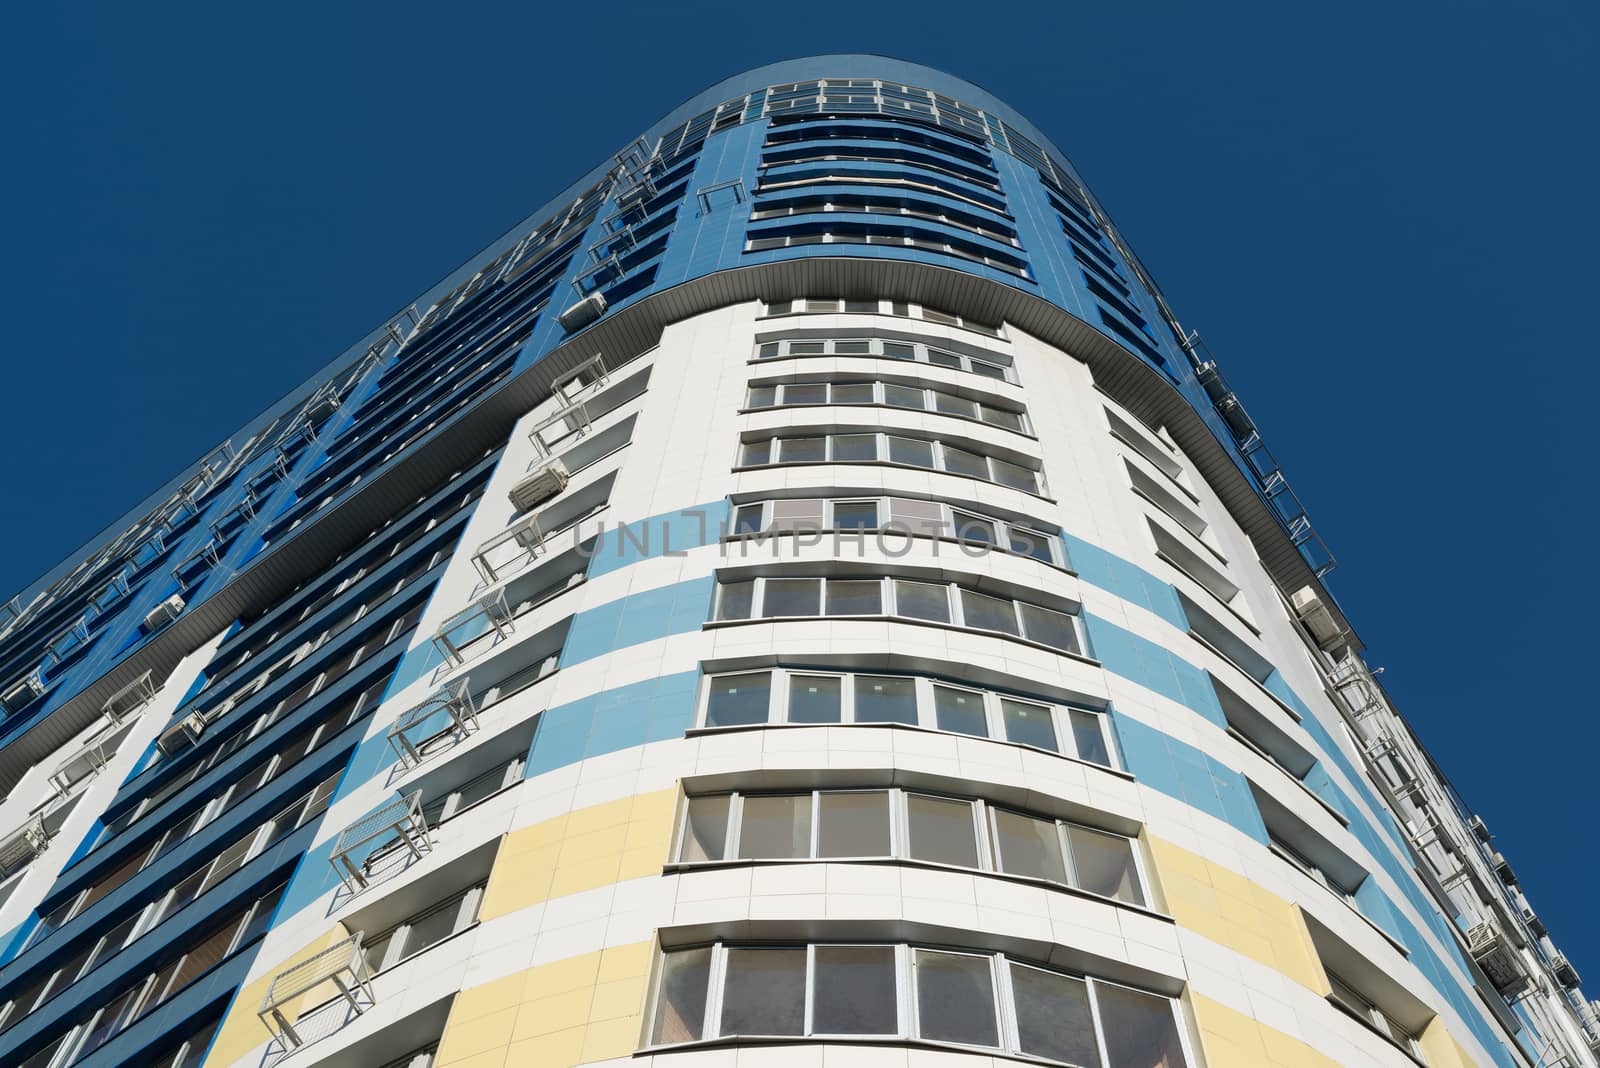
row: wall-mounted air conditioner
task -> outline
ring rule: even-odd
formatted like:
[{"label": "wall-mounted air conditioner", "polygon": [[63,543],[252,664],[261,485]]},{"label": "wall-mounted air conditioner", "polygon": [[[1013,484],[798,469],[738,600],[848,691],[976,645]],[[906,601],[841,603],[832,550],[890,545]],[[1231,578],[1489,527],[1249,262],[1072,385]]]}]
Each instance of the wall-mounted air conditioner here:
[{"label": "wall-mounted air conditioner", "polygon": [[191,712],[168,726],[157,739],[157,744],[163,753],[171,755],[189,747],[197,741],[205,729],[206,721],[199,712]]},{"label": "wall-mounted air conditioner", "polygon": [[603,294],[597,291],[588,295],[562,312],[558,318],[559,325],[568,333],[573,333],[597,321],[607,311],[607,303]]},{"label": "wall-mounted air conditioner", "polygon": [[148,632],[152,632],[174,621],[182,612],[186,606],[184,599],[179,595],[173,595],[159,604],[147,614],[143,621],[144,629]]},{"label": "wall-mounted air conditioner", "polygon": [[508,497],[514,508],[520,513],[528,512],[561,493],[568,484],[569,475],[565,465],[558,460],[552,460],[523,478],[509,489]]},{"label": "wall-mounted air conditioner", "polygon": [[1522,967],[1517,953],[1494,922],[1486,922],[1474,926],[1468,933],[1469,951],[1475,962],[1480,966],[1501,996],[1510,997],[1527,987],[1529,979]]},{"label": "wall-mounted air conditioner", "polygon": [[1305,586],[1291,594],[1291,603],[1296,615],[1322,650],[1332,653],[1346,645],[1344,634],[1327,606],[1310,586]]}]

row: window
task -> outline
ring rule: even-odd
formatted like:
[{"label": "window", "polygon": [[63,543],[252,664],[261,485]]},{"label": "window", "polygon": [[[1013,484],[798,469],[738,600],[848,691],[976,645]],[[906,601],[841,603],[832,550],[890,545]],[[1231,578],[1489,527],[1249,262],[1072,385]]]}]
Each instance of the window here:
[{"label": "window", "polygon": [[[759,207],[752,213],[751,222],[802,215],[842,212],[873,215],[886,215],[935,221],[1002,243],[1020,247],[1011,228],[987,217],[967,212],[948,209],[937,202],[919,198],[834,194],[826,196],[797,197]],[[831,301],[806,301],[805,311],[810,312],[812,304],[835,304]],[[870,302],[872,311],[877,312],[877,302]]]},{"label": "window", "polygon": [[[182,845],[191,835],[314,752],[339,736],[344,727],[365,714],[376,702],[389,678],[385,672],[380,679],[361,691],[330,704],[322,719],[289,736],[278,746],[261,756],[255,763],[239,770],[211,799],[171,826],[150,844],[134,850],[123,863],[90,886],[80,898],[59,907],[45,918],[30,940],[34,943],[69,919],[81,913],[141,871]],[[110,824],[102,843],[109,840],[177,791],[163,788]],[[206,760],[196,765],[192,772],[173,781],[180,788],[236,750],[248,733],[241,730]]]},{"label": "window", "polygon": [[891,943],[856,942],[771,945],[717,944],[663,951],[657,969],[647,1044],[661,1046],[731,1037],[831,1038],[854,1035],[898,1037],[1051,1059],[1075,1065],[1101,1067],[1100,1048],[1107,1050],[1110,1068],[1185,1068],[1189,1065],[1174,1000],[1090,976],[1074,975],[995,953]]},{"label": "window", "polygon": [[677,857],[681,864],[745,860],[907,859],[1001,873],[1058,884],[1143,908],[1147,902],[1136,847],[1129,837],[985,802],[902,789],[871,788],[772,793],[705,794],[687,797],[679,825]]},{"label": "window", "polygon": [[717,727],[747,725],[766,722],[771,696],[770,684],[771,672],[761,672],[752,674],[719,676],[711,680],[705,725]]},{"label": "window", "polygon": [[1331,971],[1326,971],[1331,990],[1328,999],[1341,1008],[1372,1026],[1378,1033],[1414,1057],[1421,1052],[1416,1037],[1394,1018],[1386,1013],[1343,978]]},{"label": "window", "polygon": [[[756,360],[832,355],[837,356],[871,356],[925,363],[964,371],[999,381],[1017,382],[1011,358],[1004,354],[980,350],[959,352],[923,343],[883,338],[843,338],[839,339],[796,339],[759,342],[756,351]],[[925,394],[909,407],[925,407]],[[1000,426],[1003,415],[991,420]],[[899,394],[903,399],[910,400],[910,394]],[[886,397],[884,403],[896,403]]]},{"label": "window", "polygon": [[368,940],[363,947],[370,970],[374,973],[393,967],[475,924],[484,884],[478,884],[444,901],[432,906],[408,920]]},{"label": "window", "polygon": [[925,677],[860,673],[830,673],[781,669],[709,676],[701,722],[707,728],[779,724],[803,725],[816,724],[867,725],[890,723],[954,732],[1024,745],[1107,767],[1116,767],[1105,715],[1094,711],[942,683]]},{"label": "window", "polygon": [[[841,311],[856,313],[882,313],[884,304],[877,301],[864,302],[808,299],[796,301],[766,302],[763,313],[768,316],[808,313],[835,313]],[[904,302],[888,302],[888,313],[901,318],[920,318],[937,324],[958,326],[993,337],[1000,337],[1000,329],[996,326],[923,305]],[[758,209],[752,216],[754,220],[792,214],[791,210]],[[844,200],[836,196],[828,199],[833,210],[872,211],[871,207],[846,207]],[[974,221],[978,216],[970,216],[967,226],[981,230],[984,223]],[[945,218],[949,213],[941,209],[936,217]],[[905,214],[917,214],[907,207]],[[1009,234],[1009,229],[995,233]],[[906,206],[915,202],[902,201]]]},{"label": "window", "polygon": [[[249,945],[263,933],[285,885],[279,884],[258,898],[247,900],[215,926],[184,938],[149,972],[90,1009],[60,1036],[48,1039],[43,1050],[25,1063],[30,1068],[42,1068],[53,1063],[68,1064],[85,1058],[126,1027],[144,1017],[234,953]],[[162,1060],[154,1063],[196,1063]],[[21,1019],[14,1008],[10,1018]]]},{"label": "window", "polygon": [[890,434],[837,434],[822,436],[763,438],[741,444],[739,466],[750,467],[771,464],[884,462],[936,471],[997,483],[1037,496],[1044,494],[1041,472],[1036,469],[934,440]]},{"label": "window", "polygon": [[916,685],[912,679],[889,676],[855,675],[854,680],[854,699],[851,711],[854,723],[896,723],[913,724],[918,721]]},{"label": "window", "polygon": [[1021,433],[1027,433],[1026,415],[1021,411],[980,402],[942,390],[880,381],[853,381],[788,382],[752,385],[747,393],[746,406],[752,409],[795,406],[844,405],[874,405],[934,412],[985,423]]},{"label": "window", "polygon": [[1323,865],[1312,859],[1280,834],[1275,834],[1269,826],[1268,831],[1269,841],[1274,852],[1304,873],[1337,895],[1353,905],[1354,901],[1354,890],[1327,872]]},{"label": "window", "polygon": [[452,788],[429,800],[423,807],[423,814],[430,827],[447,820],[478,803],[521,781],[522,758],[517,756]]},{"label": "window", "polygon": [[[1079,616],[1004,597],[985,594],[953,584],[882,578],[869,579],[821,577],[791,578],[763,577],[728,583],[718,595],[715,619],[720,621],[853,615],[898,616],[995,632],[1016,637],[1074,655],[1084,655]],[[903,595],[907,600],[903,610],[899,601]]]},{"label": "window", "polygon": [[[341,774],[337,773],[259,826],[253,827],[194,869],[160,885],[154,898],[132,912],[103,935],[79,943],[82,948],[62,966],[44,973],[43,978],[25,994],[14,999],[0,1026],[1,1032],[87,974],[99,968],[132,942],[144,936],[322,810]],[[90,897],[102,886],[114,888],[133,874],[125,868],[57,910],[80,913],[89,907]],[[308,801],[321,796],[321,806],[313,808]]]},{"label": "window", "polygon": [[794,224],[786,227],[759,231],[746,241],[745,252],[753,252],[820,244],[864,244],[919,248],[979,263],[1017,277],[1030,278],[1026,261],[1019,256],[1004,253],[974,241],[943,234],[936,230],[898,225],[879,226],[839,221]]},{"label": "window", "polygon": [[[795,314],[828,314],[832,313],[877,314],[880,310],[880,302],[875,300],[863,301],[812,298],[801,300],[766,302],[763,313],[768,316]],[[752,218],[772,216],[771,212],[766,213],[757,212]]]}]

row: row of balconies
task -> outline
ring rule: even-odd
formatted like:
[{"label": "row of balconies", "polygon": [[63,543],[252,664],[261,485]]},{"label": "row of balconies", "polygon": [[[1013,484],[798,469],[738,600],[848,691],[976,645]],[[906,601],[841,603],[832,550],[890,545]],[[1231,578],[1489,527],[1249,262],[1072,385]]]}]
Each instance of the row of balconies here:
[{"label": "row of balconies", "polygon": [[[1536,943],[1542,954],[1543,968],[1559,987],[1576,992],[1581,980],[1574,966],[1548,942],[1548,932],[1521,891],[1516,874],[1504,854],[1487,849],[1492,837],[1481,817],[1462,818],[1448,799],[1451,794],[1416,769],[1428,766],[1371,675],[1351,655],[1332,676],[1333,689],[1344,697],[1373,775],[1394,795],[1417,854],[1431,867],[1448,893],[1453,886],[1472,890],[1464,898],[1451,894],[1452,903],[1468,916],[1467,950],[1497,992],[1509,1001],[1523,995],[1535,984],[1541,955],[1523,952]],[[1586,1036],[1596,1034],[1585,1025]]]},{"label": "row of balconies", "polygon": [[[290,1011],[319,990],[343,1002],[354,1015],[373,1005],[371,976],[363,944],[364,932],[359,932],[272,977],[257,1013],[282,1053],[298,1049],[305,1041]],[[379,808],[342,829],[334,843],[329,860],[347,893],[354,894],[368,888],[383,870],[403,868],[432,852],[431,836],[418,789]],[[393,720],[386,737],[401,769],[415,769],[437,751],[478,731],[479,721],[470,678],[462,677],[447,683]],[[591,425],[584,402],[608,381],[602,359],[597,356],[557,389],[558,409],[529,432],[538,452],[532,472],[513,487],[509,495],[518,512],[528,512],[559,495],[568,485],[566,470],[551,453],[545,435],[553,428],[562,428],[562,436],[585,434]],[[448,666],[461,666],[481,640],[510,637],[514,624],[503,585],[445,621],[437,628],[432,642]],[[496,582],[522,570],[545,552],[547,534],[541,528],[539,514],[531,514],[483,544],[473,558],[487,582]],[[204,721],[190,715],[170,726],[159,741],[164,749],[192,743],[204,728]],[[563,530],[599,509],[593,508],[560,524]],[[502,550],[511,545],[511,558]]]}]

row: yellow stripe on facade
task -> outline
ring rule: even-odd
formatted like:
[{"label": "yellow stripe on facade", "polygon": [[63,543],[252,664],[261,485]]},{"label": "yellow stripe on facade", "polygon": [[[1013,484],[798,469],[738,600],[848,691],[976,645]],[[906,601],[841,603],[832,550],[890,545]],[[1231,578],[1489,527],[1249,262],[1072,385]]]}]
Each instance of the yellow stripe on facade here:
[{"label": "yellow stripe on facade", "polygon": [[503,840],[484,894],[479,917],[491,920],[545,901],[623,881],[660,874],[667,857],[677,796],[673,788],[600,804],[509,832]]},{"label": "yellow stripe on facade", "polygon": [[1337,1063],[1307,1044],[1208,998],[1196,994],[1193,1004],[1208,1064],[1215,1068],[1340,1068]]},{"label": "yellow stripe on facade", "polygon": [[[206,1065],[228,1066],[234,1064],[270,1037],[258,1014],[258,1010],[273,979],[279,974],[350,936],[342,925],[336,925],[322,936],[282,961],[267,974],[240,989],[222,1024],[206,1057]],[[302,1006],[316,1004],[335,994],[330,983],[326,988],[311,991],[283,1008],[284,1015],[291,1020],[295,1019]]]},{"label": "yellow stripe on facade", "polygon": [[[1178,924],[1273,969],[1325,998],[1332,992],[1299,907],[1262,888],[1250,880],[1170,842],[1152,837],[1149,841],[1169,910]],[[1305,1044],[1196,993],[1194,999],[1211,1066],[1321,1066],[1335,1063]],[[1449,1032],[1443,1018],[1436,1016],[1418,1038],[1429,1068],[1478,1068],[1477,1063]]]},{"label": "yellow stripe on facade", "polygon": [[512,1065],[536,1065],[540,1068],[562,1068],[629,1055],[638,1045],[653,943],[641,942],[615,947],[540,966],[461,992],[454,1001],[436,1059],[437,1068],[505,1068]]},{"label": "yellow stripe on facade", "polygon": [[1478,1068],[1477,1063],[1450,1034],[1442,1018],[1435,1017],[1419,1037],[1419,1041],[1426,1063],[1432,1068]]},{"label": "yellow stripe on facade", "polygon": [[1170,842],[1151,837],[1150,844],[1169,910],[1178,924],[1277,971],[1325,997],[1331,990],[1299,907],[1267,891],[1250,880]]}]

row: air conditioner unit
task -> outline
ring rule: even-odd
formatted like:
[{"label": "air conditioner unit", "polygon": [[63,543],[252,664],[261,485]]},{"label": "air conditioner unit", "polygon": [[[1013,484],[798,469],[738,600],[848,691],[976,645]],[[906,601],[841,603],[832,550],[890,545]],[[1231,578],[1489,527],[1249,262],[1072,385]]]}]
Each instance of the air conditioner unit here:
[{"label": "air conditioner unit", "polygon": [[1564,987],[1571,989],[1575,989],[1581,986],[1581,979],[1575,968],[1563,954],[1556,952],[1551,958],[1551,969],[1557,981]]},{"label": "air conditioner unit", "polygon": [[167,727],[157,739],[157,744],[163,753],[171,755],[189,747],[197,741],[205,729],[206,721],[199,712],[191,712]]},{"label": "air conditioner unit", "polygon": [[1214,406],[1229,429],[1237,440],[1243,442],[1256,432],[1256,426],[1246,412],[1242,404],[1234,393],[1229,393]]},{"label": "air conditioner unit", "polygon": [[1213,404],[1220,404],[1229,392],[1226,384],[1221,377],[1215,362],[1208,361],[1201,364],[1196,372],[1197,378]]},{"label": "air conditioner unit", "polygon": [[184,599],[179,595],[173,595],[159,604],[147,614],[143,621],[144,629],[148,632],[152,632],[174,621],[182,612],[186,606]]},{"label": "air conditioner unit", "polygon": [[1522,967],[1517,953],[1493,922],[1486,922],[1474,926],[1468,933],[1469,952],[1501,995],[1511,997],[1528,985],[1529,979]]},{"label": "air conditioner unit", "polygon": [[1475,837],[1481,842],[1486,844],[1490,842],[1492,836],[1481,816],[1473,815],[1470,820],[1469,825]]},{"label": "air conditioner unit", "polygon": [[34,814],[20,827],[0,839],[0,873],[8,874],[24,865],[44,850],[49,845],[50,835],[40,815]]},{"label": "air conditioner unit", "polygon": [[566,333],[573,333],[597,321],[607,311],[607,303],[603,294],[597,291],[592,293],[568,308],[559,315],[558,322]]},{"label": "air conditioner unit", "polygon": [[520,514],[528,512],[561,493],[569,482],[569,473],[561,460],[552,460],[517,482],[508,492],[509,500]]},{"label": "air conditioner unit", "polygon": [[340,403],[337,393],[329,392],[320,392],[309,400],[302,412],[306,421],[314,425],[320,423],[333,415],[339,409]]},{"label": "air conditioner unit", "polygon": [[46,686],[40,671],[36,669],[0,694],[0,704],[5,712],[17,712],[44,694]]},{"label": "air conditioner unit", "polygon": [[1296,614],[1321,649],[1330,653],[1346,645],[1345,636],[1326,605],[1310,586],[1304,586],[1291,595],[1291,603]]}]

